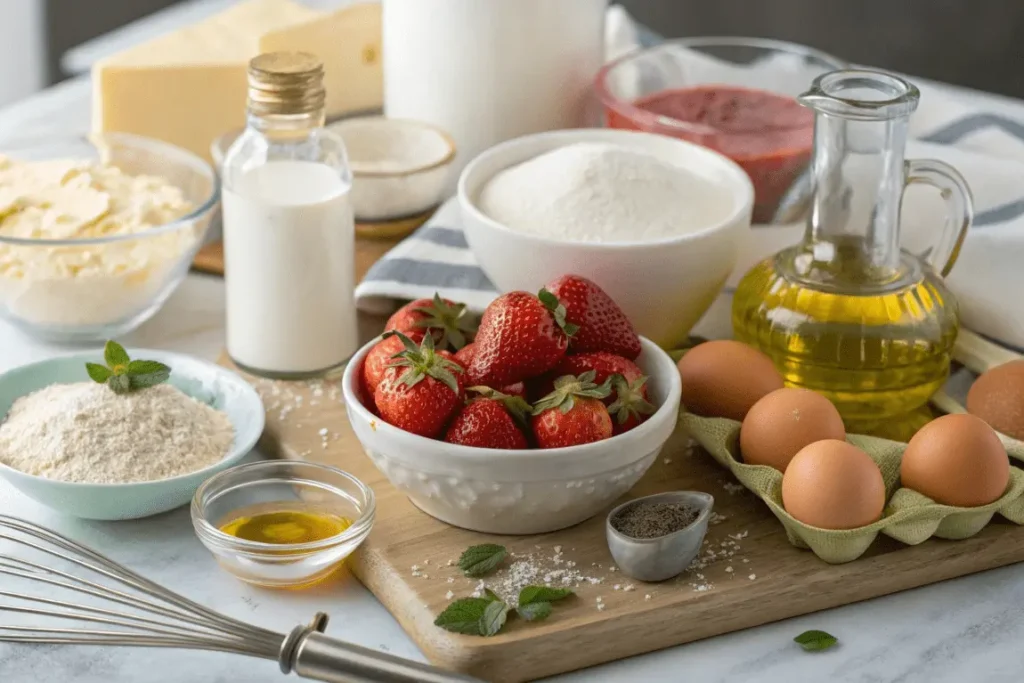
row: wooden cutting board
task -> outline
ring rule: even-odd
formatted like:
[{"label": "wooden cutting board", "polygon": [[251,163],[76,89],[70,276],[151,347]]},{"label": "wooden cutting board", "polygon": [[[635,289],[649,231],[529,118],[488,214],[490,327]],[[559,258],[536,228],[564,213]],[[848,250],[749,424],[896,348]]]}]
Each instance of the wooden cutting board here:
[{"label": "wooden cutting board", "polygon": [[[530,537],[495,537],[453,528],[420,512],[383,477],[363,452],[348,423],[336,378],[314,383],[275,382],[248,377],[264,399],[268,415],[263,447],[278,456],[338,466],[371,485],[377,496],[377,518],[371,535],[351,561],[352,572],[376,595],[433,663],[492,682],[526,681],[879,596],[1024,560],[1024,529],[998,519],[977,536],[960,542],[933,540],[912,548],[881,536],[862,559],[834,567],[789,544],[782,527],[760,501],[740,487],[703,452],[691,450],[684,434],[675,434],[663,454],[627,497],[678,489],[696,489],[714,494],[719,519],[710,527],[702,557],[705,566],[662,584],[641,584],[614,570],[604,537],[603,515],[565,531]],[[511,618],[505,631],[492,639],[451,634],[433,625],[433,618],[455,597],[469,596],[478,582],[461,576],[453,562],[467,546],[484,542],[503,543],[514,555],[534,557],[522,566],[538,572],[532,583],[542,583],[544,575],[569,569],[586,577],[572,584],[578,595],[558,604],[549,620],[531,625]],[[381,328],[381,319],[364,318],[361,326],[369,336]],[[501,581],[510,573],[507,566],[487,581]]]}]

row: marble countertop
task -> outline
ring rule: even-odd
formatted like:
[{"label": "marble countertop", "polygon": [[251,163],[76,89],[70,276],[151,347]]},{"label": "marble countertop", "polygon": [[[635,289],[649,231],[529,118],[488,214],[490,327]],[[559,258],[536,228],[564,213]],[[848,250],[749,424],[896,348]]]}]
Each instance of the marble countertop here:
[{"label": "marble countertop", "polygon": [[[556,681],[616,683],[698,681],[707,683],[821,681],[849,683],[942,683],[1018,681],[1024,664],[1024,609],[1024,565],[1009,567],[657,652],[559,677]],[[0,510],[43,524],[92,546],[142,574],[216,610],[265,627],[286,631],[322,610],[332,614],[330,635],[420,661],[422,655],[384,608],[353,577],[346,575],[328,585],[308,592],[274,592],[247,586],[224,574],[194,536],[186,508],[141,521],[108,523],[73,520],[41,507],[0,480]],[[48,648],[0,645],[0,681],[14,683],[129,683],[224,682],[268,683],[283,679],[272,663],[211,653],[132,649]],[[224,290],[221,279],[191,274],[158,315],[126,339],[127,344],[185,352],[213,360],[223,346]],[[0,371],[74,348],[40,344],[0,321]],[[826,630],[840,638],[840,645],[825,653],[803,653],[790,639],[811,628]]]},{"label": "marble countertop", "polygon": [[[674,648],[551,679],[566,682],[698,681],[707,683],[821,681],[848,683],[941,683],[1018,681],[1024,668],[1024,609],[1024,565],[1018,565]],[[272,592],[243,585],[222,572],[194,536],[186,509],[135,522],[99,523],[69,519],[34,503],[0,480],[0,510],[43,524],[88,544],[150,578],[226,614],[284,632],[322,610],[332,614],[330,635],[420,661],[421,654],[383,607],[351,575],[309,592]],[[0,645],[0,680],[4,683],[118,683],[233,682],[259,683],[283,680],[273,663],[210,653],[131,649],[47,648]],[[213,360],[224,342],[224,288],[221,279],[192,274],[155,317],[125,340],[128,344],[184,352]],[[89,82],[85,77],[71,80],[0,112],[0,146],[7,140],[84,131],[88,126]],[[79,349],[39,343],[0,321],[0,371],[49,356]],[[805,654],[792,641],[793,636],[811,628],[827,630],[840,638],[840,645],[824,653]],[[1020,102],[990,97],[985,106],[1019,110]]]}]

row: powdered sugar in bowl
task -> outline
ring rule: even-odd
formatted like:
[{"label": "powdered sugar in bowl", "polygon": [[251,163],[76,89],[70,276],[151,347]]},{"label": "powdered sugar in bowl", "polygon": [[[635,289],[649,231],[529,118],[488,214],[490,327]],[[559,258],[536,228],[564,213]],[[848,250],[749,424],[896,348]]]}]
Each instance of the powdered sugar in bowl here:
[{"label": "powdered sugar in bowl", "polygon": [[[81,472],[81,467],[54,473],[56,478],[44,476],[46,472],[30,474],[15,467],[16,462],[0,457],[0,475],[25,495],[55,510],[80,518],[105,520],[134,519],[164,512],[187,504],[201,483],[212,475],[237,463],[253,448],[263,429],[264,411],[259,395],[242,378],[219,366],[184,355],[152,350],[128,349],[132,358],[160,361],[171,368],[171,377],[165,390],[175,389],[215,410],[229,421],[233,436],[224,455],[211,464],[201,459],[194,460],[196,466],[172,467],[170,476],[162,476],[160,468],[145,467],[138,477],[130,477],[131,463],[103,462],[108,458],[145,457],[145,453],[109,453],[99,449],[96,454],[95,470],[118,473],[110,478],[124,479],[130,483],[103,483],[103,477]],[[51,386],[90,382],[85,367],[85,362],[102,363],[102,352],[96,351],[59,357],[19,367],[0,375],[0,416],[8,416],[15,401]],[[184,448],[195,449],[197,439],[181,438]],[[86,400],[76,395],[73,402]]]},{"label": "powdered sugar in bowl", "polygon": [[640,334],[667,348],[682,342],[717,296],[736,263],[739,246],[749,231],[754,192],[747,174],[731,160],[707,148],[663,136],[622,130],[578,129],[529,135],[495,146],[474,159],[461,174],[458,191],[466,238],[481,268],[500,291],[535,290],[562,273],[573,272],[593,280],[618,302]]}]

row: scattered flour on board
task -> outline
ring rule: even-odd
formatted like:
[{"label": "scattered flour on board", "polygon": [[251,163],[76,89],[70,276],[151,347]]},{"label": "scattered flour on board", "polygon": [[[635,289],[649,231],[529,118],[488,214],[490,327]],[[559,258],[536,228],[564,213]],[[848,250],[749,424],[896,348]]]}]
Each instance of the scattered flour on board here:
[{"label": "scattered flour on board", "polygon": [[734,211],[734,200],[725,188],[690,170],[667,162],[649,153],[608,143],[577,143],[558,148],[500,172],[483,188],[478,204],[484,213],[512,230],[571,241],[598,242],[655,241],[695,232],[725,220]]},{"label": "scattered flour on board", "polygon": [[92,382],[55,384],[16,400],[0,428],[0,463],[29,474],[62,481],[96,483],[124,483],[150,481],[183,475],[211,466],[228,454],[234,439],[234,427],[224,413],[190,397],[171,385],[164,384],[123,395],[116,394],[105,385]]}]

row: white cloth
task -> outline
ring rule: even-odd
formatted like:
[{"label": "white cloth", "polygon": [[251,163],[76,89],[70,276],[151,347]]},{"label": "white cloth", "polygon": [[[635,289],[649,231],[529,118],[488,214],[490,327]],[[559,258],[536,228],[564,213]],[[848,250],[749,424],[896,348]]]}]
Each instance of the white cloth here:
[{"label": "white cloth", "polygon": [[[948,283],[960,301],[962,317],[967,327],[1012,347],[1024,348],[1024,297],[1018,293],[1024,281],[1024,121],[976,108],[962,94],[939,86],[923,86],[920,107],[911,120],[907,158],[937,158],[954,166],[964,175],[973,192],[976,217]],[[462,235],[459,209],[450,199],[424,227],[390,251],[370,272],[355,293],[362,309],[380,311],[393,307],[394,301],[431,296],[437,291],[481,311],[497,293],[479,268]],[[727,336],[730,290],[754,262],[797,241],[805,228],[801,225],[759,226],[752,231],[728,286],[695,332],[708,336]],[[763,87],[797,93],[808,85],[812,77],[790,69],[780,70],[777,63],[739,66],[695,56],[692,52],[670,53],[667,68],[683,69],[694,77],[709,80],[729,69],[764,69]],[[935,190],[914,188],[905,195],[902,226],[903,244],[918,252],[941,227],[946,214]],[[639,30],[621,7],[610,7],[607,28],[607,57],[611,60],[637,46]]]}]

